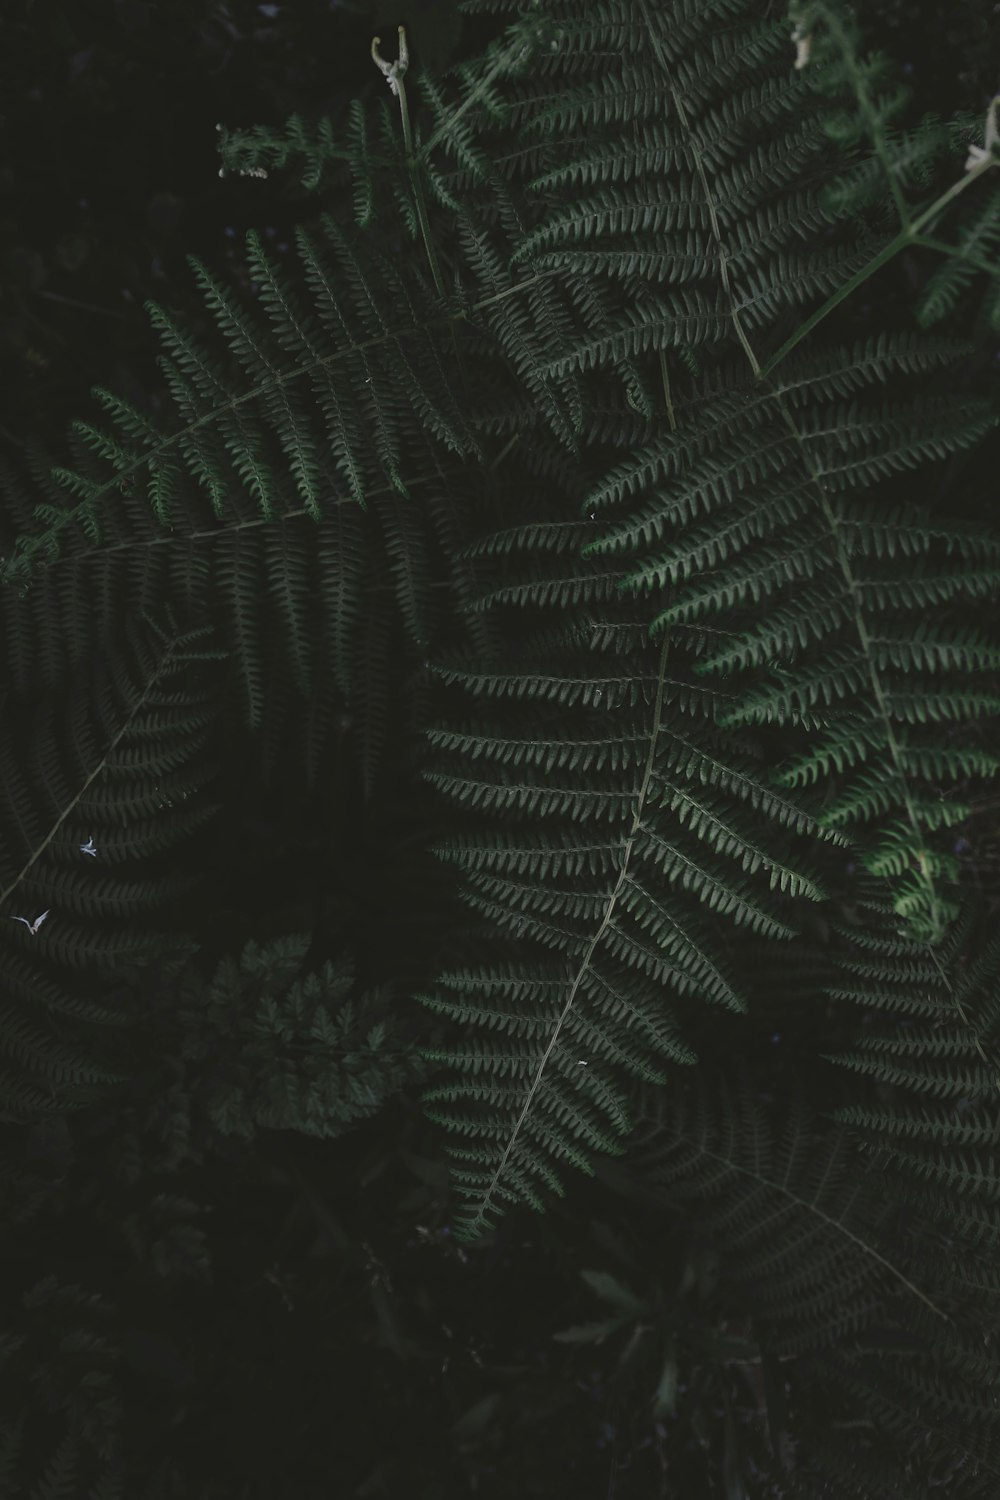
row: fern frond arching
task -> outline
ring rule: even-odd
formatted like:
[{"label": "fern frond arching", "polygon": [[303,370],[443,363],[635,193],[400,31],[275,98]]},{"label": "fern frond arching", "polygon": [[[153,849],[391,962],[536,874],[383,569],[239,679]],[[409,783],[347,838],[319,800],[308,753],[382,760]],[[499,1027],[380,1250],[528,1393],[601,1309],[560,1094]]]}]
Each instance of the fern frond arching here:
[{"label": "fern frond arching", "polygon": [[[461,1162],[462,1232],[474,1237],[505,1205],[522,1199],[539,1206],[541,1187],[559,1188],[560,1162],[586,1167],[590,1153],[612,1149],[627,1120],[616,1076],[665,1077],[658,1061],[692,1062],[663,997],[742,1010],[743,999],[712,924],[719,914],[779,941],[795,934],[780,912],[779,895],[821,897],[822,889],[793,853],[793,836],[813,826],[792,798],[776,795],[705,719],[707,706],[688,686],[681,649],[676,671],[667,676],[667,642],[655,657],[638,621],[616,604],[601,566],[567,558],[566,529],[522,501],[528,520],[519,528],[513,504],[504,504],[506,527],[465,549],[484,577],[476,607],[507,633],[516,611],[544,622],[587,606],[590,622],[510,634],[511,645],[484,663],[457,652],[433,664],[435,677],[467,701],[464,717],[431,724],[424,777],[465,813],[466,827],[434,848],[464,872],[468,901],[507,943],[506,961],[447,970],[424,1003],[463,1026],[462,1044],[427,1053],[454,1075],[423,1095],[434,1117],[464,1141],[452,1154]],[[528,588],[514,581],[527,570],[534,576]],[[470,1025],[492,1033],[480,1041]]]},{"label": "fern frond arching", "polygon": [[267,316],[262,318],[198,263],[194,265],[217,326],[235,357],[228,365],[161,308],[149,308],[165,348],[162,363],[180,423],[166,432],[117,398],[101,394],[107,410],[127,430],[127,445],[87,424],[80,429],[89,449],[85,471],[58,467],[57,480],[80,504],[37,509],[46,530],[19,539],[14,554],[3,561],[2,576],[8,581],[29,577],[40,556],[55,557],[68,526],[78,527],[95,543],[105,534],[107,501],[145,474],[147,498],[161,526],[175,525],[179,511],[195,512],[191,488],[207,491],[213,516],[228,521],[244,495],[266,520],[289,508],[288,478],[308,512],[317,519],[332,498],[325,470],[332,467],[362,505],[370,488],[387,483],[405,495],[403,448],[412,440],[421,449],[429,435],[456,454],[478,456],[477,442],[434,340],[459,317],[441,314],[418,274],[410,288],[405,270],[372,245],[361,255],[335,220],[324,215],[317,230],[298,230],[297,245],[312,306],[309,310],[284,269],[273,264],[252,231],[248,243]]}]

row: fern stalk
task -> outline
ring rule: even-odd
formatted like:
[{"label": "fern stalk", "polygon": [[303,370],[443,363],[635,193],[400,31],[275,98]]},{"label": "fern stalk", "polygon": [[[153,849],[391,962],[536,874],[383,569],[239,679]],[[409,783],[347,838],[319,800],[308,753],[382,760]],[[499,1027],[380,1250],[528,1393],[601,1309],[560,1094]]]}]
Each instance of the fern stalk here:
[{"label": "fern stalk", "polygon": [[372,59],[386,77],[391,90],[399,100],[405,156],[413,192],[422,239],[437,293],[444,300],[446,294],[436,251],[431,234],[427,209],[414,150],[405,85],[403,78],[408,66],[408,51],[404,25],[398,28],[399,56],[397,62],[389,65],[378,53],[381,37],[373,37],[371,47]]}]

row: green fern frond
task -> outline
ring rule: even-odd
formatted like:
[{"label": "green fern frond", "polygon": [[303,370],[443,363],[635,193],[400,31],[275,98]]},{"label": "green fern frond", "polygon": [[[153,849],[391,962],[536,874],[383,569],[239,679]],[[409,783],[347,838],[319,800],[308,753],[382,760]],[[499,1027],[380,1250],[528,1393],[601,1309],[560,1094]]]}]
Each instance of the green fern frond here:
[{"label": "green fern frond", "polygon": [[[996,1449],[996,1406],[1000,1368],[981,1338],[981,1288],[955,1275],[925,1217],[898,1235],[900,1203],[881,1159],[864,1162],[846,1129],[824,1127],[797,1094],[788,1112],[767,1108],[743,1071],[732,1089],[697,1079],[670,1092],[640,1088],[636,1131],[624,1162],[599,1164],[606,1185],[648,1207],[667,1211],[717,1256],[719,1291],[731,1319],[734,1306],[744,1315],[764,1358],[781,1358],[782,1422],[793,1441],[802,1496],[824,1495],[834,1474],[845,1472],[842,1437],[835,1450],[827,1441],[832,1426],[850,1429],[858,1494],[881,1496],[911,1492],[892,1487],[901,1474],[912,1477],[915,1492],[930,1496],[934,1487],[921,1488],[927,1474],[951,1471],[975,1454],[969,1478],[989,1476]],[[929,1409],[952,1412],[950,1421],[926,1424]],[[872,1468],[885,1460],[885,1486],[874,1485]],[[666,1302],[666,1286],[646,1301]],[[974,1486],[960,1492],[978,1496],[989,1492]],[[993,1288],[997,1276],[983,1267]]]},{"label": "green fern frond", "polygon": [[[58,1021],[60,1015],[97,1027],[121,1025],[125,1017],[94,992],[94,981],[111,967],[164,948],[164,939],[135,920],[191,886],[191,879],[146,868],[146,864],[177,846],[213,815],[211,735],[217,707],[218,686],[213,665],[221,656],[206,628],[182,629],[168,617],[163,626],[147,620],[105,662],[88,664],[60,693],[53,687],[26,712],[11,716],[0,752],[4,789],[0,817],[5,827],[0,858],[0,901],[4,908],[4,1052],[18,1067],[5,1069],[3,1117],[18,1116],[45,1091],[64,1108],[94,1098],[108,1082],[121,1077]],[[25,912],[33,922],[42,909],[50,914],[36,932],[10,919]],[[92,838],[97,856],[81,855],[80,845]]]},{"label": "green fern frond", "polygon": [[[771,939],[793,936],[772,895],[820,897],[824,893],[811,875],[798,869],[785,839],[812,826],[794,802],[775,793],[703,722],[682,670],[667,678],[665,644],[656,667],[636,621],[618,610],[616,631],[557,626],[522,638],[493,665],[452,656],[432,668],[452,692],[483,703],[476,716],[430,726],[425,778],[465,813],[466,827],[435,849],[463,871],[468,902],[524,957],[515,966],[445,972],[437,981],[462,997],[420,996],[431,1008],[463,1025],[463,1047],[434,1049],[433,1058],[467,1080],[441,1083],[424,1098],[462,1143],[461,1232],[473,1238],[510,1202],[540,1203],[539,1190],[557,1183],[559,1162],[586,1166],[590,1152],[610,1149],[626,1122],[615,1080],[619,1072],[648,1077],[650,1046],[677,1063],[692,1060],[657,997],[690,998],[740,1011],[743,1003],[707,914],[721,913]],[[530,586],[483,583],[477,605],[490,615],[526,607],[540,619],[613,594],[599,567],[578,561],[565,572],[565,528],[536,518],[470,545],[466,552],[503,579],[517,576],[516,552],[526,551],[536,581]],[[470,1023],[519,1038],[514,1050],[503,1039],[470,1041]],[[502,1083],[489,1080],[489,1059],[495,1055]],[[500,1008],[490,994],[516,996],[516,1003]]]}]

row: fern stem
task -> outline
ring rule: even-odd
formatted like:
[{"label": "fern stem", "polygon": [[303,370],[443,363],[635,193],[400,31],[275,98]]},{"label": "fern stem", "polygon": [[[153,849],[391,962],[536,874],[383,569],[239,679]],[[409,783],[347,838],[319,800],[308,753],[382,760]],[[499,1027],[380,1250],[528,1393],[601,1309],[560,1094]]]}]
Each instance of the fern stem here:
[{"label": "fern stem", "polygon": [[868,263],[857,272],[823,303],[780,347],[754,374],[758,382],[762,382],[799,342],[841,302],[887,262],[913,241],[913,230],[907,229],[899,234],[890,242]]},{"label": "fern stem", "polygon": [[943,254],[959,259],[964,263],[991,276],[1000,277],[1000,264],[990,262],[978,256],[971,254],[963,248],[932,237],[920,235],[913,242],[916,246],[933,249]]},{"label": "fern stem", "polygon": [[94,304],[69,296],[45,289],[40,289],[34,292],[35,296],[74,307],[103,316],[124,321],[128,316],[128,314]]},{"label": "fern stem", "polygon": [[671,397],[668,369],[665,350],[660,348],[660,361],[661,375],[664,393],[668,423],[671,432],[676,432],[677,424]]},{"label": "fern stem", "polygon": [[[849,1228],[840,1220],[826,1213],[815,1200],[810,1201],[759,1169],[745,1166],[736,1160],[733,1153],[710,1149],[700,1134],[695,1139],[694,1132],[679,1130],[676,1135],[677,1140],[693,1140],[698,1155],[744,1176],[770,1190],[783,1195],[806,1213],[817,1216],[831,1229],[845,1236],[860,1250],[874,1259],[895,1279],[940,1317],[953,1324],[951,1315],[939,1307],[868,1241]],[[632,1195],[637,1191],[646,1201],[662,1203],[661,1195],[632,1169],[616,1163],[601,1161],[599,1165],[600,1177],[614,1190]],[[737,1361],[741,1364],[753,1361]]]},{"label": "fern stem", "polygon": [[378,57],[379,36],[372,39],[372,56],[378,66],[386,75],[392,89],[399,101],[406,164],[413,192],[422,239],[437,293],[441,300],[445,299],[444,284],[431,234],[418,163],[414,151],[404,77],[408,59],[407,53],[405,27],[401,25],[397,28],[399,41],[399,61],[390,67]]},{"label": "fern stem", "polygon": [[974,181],[986,171],[999,164],[995,158],[989,157],[967,169],[960,178],[913,221],[910,227],[911,235],[917,236],[923,228],[935,218]]},{"label": "fern stem", "polygon": [[496,468],[519,441],[519,435],[515,434],[508,441],[500,451],[491,461],[488,466],[488,470],[492,471]]}]

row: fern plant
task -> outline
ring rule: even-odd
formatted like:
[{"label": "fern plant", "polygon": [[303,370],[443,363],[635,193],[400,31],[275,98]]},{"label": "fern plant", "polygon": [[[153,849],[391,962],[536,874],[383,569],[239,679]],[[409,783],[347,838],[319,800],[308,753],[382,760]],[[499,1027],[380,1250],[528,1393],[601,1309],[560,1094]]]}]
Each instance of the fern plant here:
[{"label": "fern plant", "polygon": [[[860,254],[855,239],[804,254],[801,272],[765,279],[754,263],[803,238],[805,223],[836,237],[857,205],[823,204],[802,180],[823,158],[824,112],[810,119],[796,90],[769,99],[766,136],[781,148],[763,153],[764,120],[735,81],[778,65],[778,33],[731,5],[722,34],[671,25],[641,5],[611,14],[564,6],[548,74],[571,70],[568,87],[542,104],[524,79],[513,84],[522,134],[545,145],[504,158],[507,179],[547,166],[526,185],[545,195],[542,221],[517,240],[510,263],[543,278],[548,360],[518,354],[518,369],[554,439],[569,442],[587,421],[606,476],[577,502],[592,522],[612,505],[639,507],[611,533],[574,547],[566,521],[539,522],[533,499],[522,523],[487,534],[473,549],[501,563],[517,550],[529,555],[524,574],[492,584],[476,608],[523,606],[575,614],[616,586],[635,595],[669,589],[672,603],[649,621],[696,676],[727,680],[711,701],[720,727],[774,726],[784,747],[803,745],[770,779],[788,790],[838,777],[815,812],[820,824],[859,836],[862,823],[885,819],[863,858],[870,869],[897,879],[896,909],[919,938],[937,943],[958,908],[938,891],[958,866],[924,836],[961,820],[965,804],[920,794],[912,783],[992,775],[997,760],[979,744],[964,750],[945,726],[998,707],[985,685],[997,648],[975,630],[932,629],[915,612],[991,592],[996,538],[981,528],[938,530],[920,505],[848,501],[847,492],[984,436],[996,423],[987,403],[931,394],[893,405],[853,394],[876,382],[921,387],[960,350],[903,334],[791,357],[792,339],[766,369],[750,343],[785,313],[785,298],[871,275],[878,261],[876,226]],[[578,897],[550,885],[570,866],[547,862],[551,834],[532,838],[487,830],[449,847],[472,877],[475,903],[513,937],[526,930],[555,951],[581,954],[563,975],[543,967],[547,1023],[537,1030],[542,993],[530,968],[506,959],[491,971],[447,975],[448,988],[490,988],[484,999],[430,1000],[465,1026],[478,1022],[513,1039],[435,1054],[471,1077],[433,1090],[431,1102],[449,1101],[470,1231],[480,1230],[498,1200],[524,1196],[596,1128],[589,1109],[609,1078],[570,1071],[612,1061],[602,1042],[580,1045],[593,1018],[587,988],[611,933],[646,829],[647,782],[634,772],[624,840],[602,860],[575,830],[555,847],[605,884],[577,882]],[[594,799],[602,733],[575,729],[576,705],[616,707],[648,674],[623,660],[619,695],[590,667],[558,668],[564,632],[526,637],[527,672],[444,665],[441,676],[483,698],[547,699],[560,705],[559,724],[499,736],[495,718],[430,734],[463,768],[430,775],[469,809],[546,819],[563,812],[581,829],[608,805]],[[679,939],[675,909],[665,933],[663,891],[688,879],[687,868],[660,865],[648,943],[635,961],[663,986],[665,955]],[[637,397],[628,373],[647,351],[657,353],[664,397],[658,412]],[[550,789],[557,737],[566,751],[583,731],[577,762],[585,778],[573,801],[565,784]],[[653,99],[666,100],[674,155],[641,156]],[[682,401],[669,377],[672,354],[703,366]],[[481,284],[506,288],[501,262],[489,258],[475,239]],[[939,541],[966,566],[933,571],[924,560]],[[651,207],[649,182],[658,170],[681,192]],[[617,371],[623,398],[597,421],[597,392],[605,402]],[[584,931],[545,915],[591,913]],[[511,188],[503,188],[501,222],[516,223]],[[742,376],[727,350],[734,336],[750,367]],[[601,1113],[624,1122],[620,1097],[610,1095]],[[631,551],[643,561],[623,578],[613,576]],[[595,126],[584,153],[576,130],[584,117]],[[466,194],[478,185],[471,167],[456,179]],[[551,465],[526,460],[551,489]],[[497,765],[487,783],[470,759]],[[573,561],[573,553],[601,564],[592,574]],[[955,684],[954,669],[972,673],[967,689]],[[598,308],[608,331],[593,337]],[[603,181],[625,182],[610,199]],[[948,687],[932,680],[948,663]],[[625,744],[606,748],[626,764]],[[681,988],[695,979],[689,956]],[[761,289],[740,300],[737,285]]]},{"label": "fern plant", "polygon": [[[828,908],[835,871],[850,857],[885,885],[876,963],[855,965],[849,994],[864,1010],[929,1005],[912,988],[949,985],[959,1019],[887,1070],[873,1041],[841,1061],[884,1084],[985,1099],[990,1019],[973,1022],[956,966],[964,918],[952,841],[978,784],[993,776],[998,646],[981,621],[998,582],[996,527],[935,504],[932,468],[989,442],[998,413],[967,374],[968,341],[930,329],[978,276],[992,317],[996,105],[961,168],[972,120],[903,126],[903,99],[839,2],[797,0],[786,22],[756,0],[467,1],[466,11],[512,18],[505,35],[442,79],[411,78],[404,30],[393,58],[371,47],[390,96],[354,107],[343,140],[303,125],[220,134],[225,170],[298,172],[317,212],[297,233],[294,267],[247,238],[248,295],[196,263],[207,319],[197,333],[157,306],[167,411],[97,393],[106,418],[76,424],[68,461],[35,476],[42,504],[12,475],[2,543],[8,699],[38,720],[37,742],[7,751],[19,896],[56,890],[66,908],[109,919],[158,899],[157,882],[86,890],[68,870],[36,881],[71,809],[90,807],[98,853],[137,815],[140,853],[164,851],[193,828],[223,735],[253,734],[275,762],[283,728],[309,704],[304,774],[315,785],[334,734],[349,733],[362,797],[376,802],[395,725],[408,726],[398,764],[439,799],[426,839],[459,874],[475,920],[453,934],[423,1001],[430,1113],[448,1129],[461,1236],[487,1233],[510,1206],[564,1190],[565,1169],[621,1152],[639,1105],[681,1097],[708,1005],[721,1051],[749,1006],[746,964],[801,953],[806,913]],[[755,1213],[789,1221],[799,1136],[744,1203],[741,1148],[684,1163],[717,1228],[738,1217],[762,1348],[811,1352],[803,1388],[838,1380],[845,1409],[875,1401],[900,1455],[914,1431],[906,1401],[947,1399],[945,1365],[979,1424],[970,1498],[996,1456],[969,1335],[976,1237],[993,1223],[961,1151],[963,1132],[988,1152],[986,1105],[970,1127],[945,1119],[919,1128],[959,1160],[885,1147],[891,1172],[925,1174],[935,1190],[879,1202],[845,1177],[826,1155],[793,1200],[803,1217],[776,1252],[761,1244]],[[407,1068],[324,1015],[349,981],[336,965],[293,985],[291,940],[221,962],[190,1063],[228,1058],[198,1098],[221,1134],[276,1128],[329,1136],[400,1088]],[[963,1267],[919,1325],[941,1362],[925,1380],[894,1341],[917,1282],[877,1247],[900,1235],[915,1267],[925,1266],[954,1189],[976,1202],[959,1217]],[[54,1083],[80,1061],[36,1034],[38,975],[27,973],[9,1015],[24,1073],[7,1083],[13,1110],[56,1109]],[[946,257],[908,326],[857,318],[850,297],[907,250]],[[117,719],[98,680],[109,635],[169,600],[178,612],[161,667],[111,671]],[[32,944],[73,964],[143,946],[105,931]],[[862,1108],[838,1120],[837,1142],[917,1130],[909,1116]],[[846,1475],[812,1432],[815,1456],[788,1482],[805,1496]],[[292,1049],[304,1036],[332,1054],[303,1085],[296,1061],[274,1061],[273,1037]],[[876,1442],[853,1465],[859,1494],[895,1493]],[[206,661],[230,661],[211,738]],[[114,764],[136,790],[95,803],[98,773]],[[876,1323],[883,1290],[890,1327],[859,1353],[844,1341]],[[669,1162],[692,1132],[673,1115],[662,1155]],[[77,741],[83,760],[53,771],[54,743]],[[753,1151],[769,1151],[755,1106],[743,1102]],[[834,1288],[819,1287],[809,1257],[821,1241]],[[170,676],[162,714],[143,717],[147,696]],[[47,766],[40,813],[29,769]],[[135,753],[114,759],[134,724]],[[197,634],[210,603],[217,633]]]},{"label": "fern plant", "polygon": [[[687,1263],[678,1279],[673,1254],[666,1275],[623,1281],[621,1255],[586,1279],[606,1304],[603,1319],[560,1335],[596,1345],[618,1334],[623,1399],[671,1412],[679,1423],[703,1416],[706,1407],[689,1393],[708,1387],[719,1437],[711,1449],[724,1452],[743,1483],[803,1495],[838,1492],[848,1451],[858,1494],[932,1495],[946,1474],[956,1494],[980,1495],[973,1457],[995,1478],[999,1361],[978,1337],[981,1297],[971,1285],[960,1288],[934,1246],[899,1233],[906,1212],[874,1157],[866,1162],[850,1130],[818,1120],[800,1089],[778,1108],[756,1090],[744,1065],[709,1084],[703,1074],[669,1093],[642,1086],[637,1100],[638,1126],[623,1163],[602,1163],[600,1176],[614,1192],[687,1231]],[[752,1455],[743,1454],[728,1413],[754,1370],[768,1438]],[[964,1412],[964,1421],[926,1421],[926,1410]],[[879,1489],[879,1469],[892,1478]]]}]

